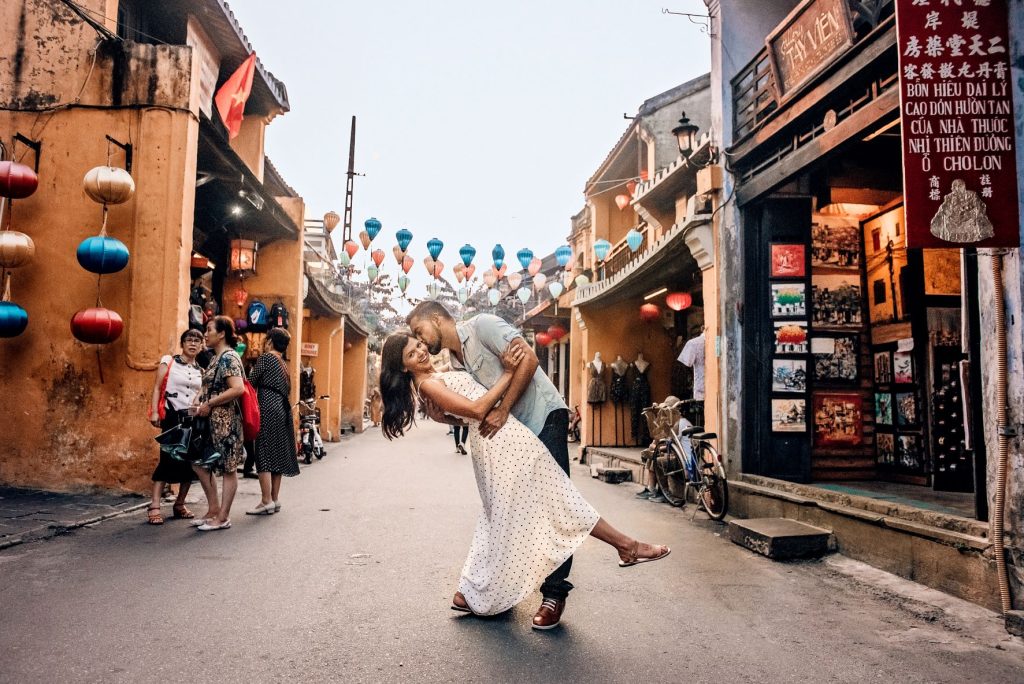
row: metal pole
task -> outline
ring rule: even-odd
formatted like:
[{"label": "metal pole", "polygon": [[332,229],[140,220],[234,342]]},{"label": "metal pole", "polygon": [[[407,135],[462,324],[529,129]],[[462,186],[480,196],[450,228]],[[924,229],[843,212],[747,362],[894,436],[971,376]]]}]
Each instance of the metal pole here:
[{"label": "metal pole", "polygon": [[353,115],[351,124],[350,145],[348,165],[343,230],[343,240],[347,241],[352,239],[352,218],[354,179],[356,174],[354,170],[355,139],[356,137],[356,117]]}]

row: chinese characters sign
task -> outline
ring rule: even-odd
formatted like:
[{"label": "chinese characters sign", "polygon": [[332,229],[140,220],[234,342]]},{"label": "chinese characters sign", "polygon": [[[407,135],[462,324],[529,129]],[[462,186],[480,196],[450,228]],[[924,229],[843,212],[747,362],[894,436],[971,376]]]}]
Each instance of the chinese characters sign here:
[{"label": "chinese characters sign", "polygon": [[1017,181],[1006,0],[896,0],[900,74],[905,209],[908,247],[1019,246]]},{"label": "chinese characters sign", "polygon": [[846,0],[804,0],[767,39],[774,70],[776,87],[780,98],[785,97],[818,72],[853,44],[853,31]]}]

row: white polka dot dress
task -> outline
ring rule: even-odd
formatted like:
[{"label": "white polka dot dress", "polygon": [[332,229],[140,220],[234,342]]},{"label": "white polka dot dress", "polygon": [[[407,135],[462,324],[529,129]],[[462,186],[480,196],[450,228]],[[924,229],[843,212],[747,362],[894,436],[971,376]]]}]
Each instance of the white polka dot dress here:
[{"label": "white polka dot dress", "polygon": [[[480,437],[478,421],[470,421],[469,440],[476,479],[483,506],[475,531],[470,551],[461,575],[459,589],[474,612],[483,615],[494,615],[510,609],[539,588],[544,579],[570,557],[586,538],[600,517],[596,510],[585,500],[534,433],[511,415],[505,426],[490,440]],[[449,389],[470,399],[479,398],[487,391],[466,372],[455,371],[441,374]]]}]

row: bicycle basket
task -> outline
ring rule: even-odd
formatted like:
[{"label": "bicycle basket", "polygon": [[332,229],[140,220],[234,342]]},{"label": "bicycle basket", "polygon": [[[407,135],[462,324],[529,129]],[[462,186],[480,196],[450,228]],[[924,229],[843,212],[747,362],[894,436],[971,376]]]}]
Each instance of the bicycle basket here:
[{"label": "bicycle basket", "polygon": [[658,404],[643,410],[643,415],[647,422],[652,439],[657,440],[668,439],[678,423],[680,418],[680,412],[675,408],[669,408],[662,404]]}]

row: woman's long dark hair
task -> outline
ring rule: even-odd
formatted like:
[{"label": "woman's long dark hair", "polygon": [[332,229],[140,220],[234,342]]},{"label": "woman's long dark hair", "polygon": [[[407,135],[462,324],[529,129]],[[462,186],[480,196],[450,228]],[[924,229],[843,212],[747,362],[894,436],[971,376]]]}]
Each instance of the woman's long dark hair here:
[{"label": "woman's long dark hair", "polygon": [[404,435],[405,430],[413,426],[416,406],[414,395],[412,374],[405,369],[403,359],[403,352],[411,336],[403,333],[394,333],[385,340],[382,351],[380,382],[380,389],[383,402],[382,433],[390,440]]},{"label": "woman's long dark hair", "polygon": [[230,348],[234,349],[238,342],[235,329],[234,323],[232,319],[223,315],[217,315],[212,320],[216,331],[225,334],[225,344]]}]

